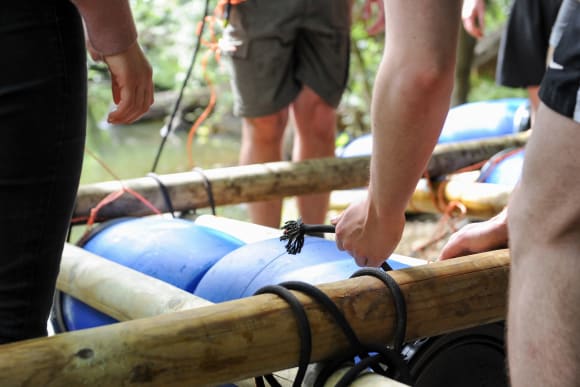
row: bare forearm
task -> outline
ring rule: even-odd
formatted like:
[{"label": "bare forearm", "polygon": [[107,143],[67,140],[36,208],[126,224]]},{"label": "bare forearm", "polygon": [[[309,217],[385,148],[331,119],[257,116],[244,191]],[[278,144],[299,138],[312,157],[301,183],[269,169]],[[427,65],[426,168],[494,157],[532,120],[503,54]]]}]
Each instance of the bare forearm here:
[{"label": "bare forearm", "polygon": [[128,49],[137,40],[137,34],[130,7],[128,0],[70,0],[76,6],[83,18],[87,32],[87,39],[92,51],[102,57],[118,54]]},{"label": "bare forearm", "polygon": [[[449,102],[453,83],[455,56],[461,1],[450,1],[438,4],[427,1],[418,0],[411,2],[385,1],[386,16],[391,17],[387,22],[388,30],[386,34],[384,56],[375,82],[372,108],[373,154],[371,169],[370,194],[380,217],[403,212],[425,168],[437,140],[449,107]],[[416,11],[423,7],[423,12]]]}]

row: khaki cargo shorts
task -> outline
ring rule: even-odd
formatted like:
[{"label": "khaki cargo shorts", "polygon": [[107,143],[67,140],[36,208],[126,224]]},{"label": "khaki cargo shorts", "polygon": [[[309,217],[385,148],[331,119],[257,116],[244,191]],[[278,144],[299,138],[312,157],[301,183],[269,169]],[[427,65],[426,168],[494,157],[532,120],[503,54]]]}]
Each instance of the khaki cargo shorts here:
[{"label": "khaki cargo shorts", "polygon": [[237,115],[245,117],[259,117],[275,113],[292,103],[305,84],[330,105],[334,107],[338,106],[348,78],[350,43],[350,0],[248,0],[240,4],[232,6],[229,21],[220,44],[231,78],[232,91],[234,96],[234,111]]}]

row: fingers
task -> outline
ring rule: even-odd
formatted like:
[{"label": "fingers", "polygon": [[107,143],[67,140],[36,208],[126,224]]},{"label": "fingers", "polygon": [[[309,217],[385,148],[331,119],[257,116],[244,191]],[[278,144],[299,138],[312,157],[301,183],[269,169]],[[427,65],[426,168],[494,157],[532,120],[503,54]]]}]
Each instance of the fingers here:
[{"label": "fingers", "polygon": [[121,87],[114,85],[112,89],[115,102],[118,104],[115,110],[110,113],[108,117],[108,122],[117,124],[122,123],[126,124],[133,122],[143,115],[149,108],[153,102],[153,87],[138,85],[132,87],[128,86]]},{"label": "fingers", "polygon": [[450,241],[443,247],[437,260],[445,260],[462,256],[469,254],[470,251],[466,249],[460,244],[455,241]]},{"label": "fingers", "polygon": [[153,102],[153,92],[152,69],[139,46],[135,44],[126,51],[122,53],[104,58],[112,75],[112,93],[114,102],[117,104],[117,108],[108,115],[108,122],[116,124],[127,124],[133,122],[143,115],[149,108]]},{"label": "fingers", "polygon": [[129,124],[135,121],[148,111],[149,108],[152,103],[152,99],[149,95],[150,93],[138,90],[133,92],[121,93],[120,102],[115,110],[109,113],[108,118],[108,122],[114,124]]},{"label": "fingers", "polygon": [[466,31],[467,32],[472,36],[479,39],[483,36],[483,32],[482,31],[475,22],[475,20],[472,16],[468,18],[463,20],[464,27]]}]

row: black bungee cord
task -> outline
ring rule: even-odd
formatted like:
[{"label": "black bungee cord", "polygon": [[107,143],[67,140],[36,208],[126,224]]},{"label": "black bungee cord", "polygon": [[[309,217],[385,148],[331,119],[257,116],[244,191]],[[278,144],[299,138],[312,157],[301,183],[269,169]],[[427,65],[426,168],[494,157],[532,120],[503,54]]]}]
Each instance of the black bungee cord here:
[{"label": "black bungee cord", "polygon": [[161,179],[158,175],[152,172],[147,175],[148,176],[152,178],[153,178],[158,185],[164,201],[166,206],[167,211],[171,214],[172,218],[175,218],[175,212],[174,208],[169,192],[167,188]]},{"label": "black bungee cord", "polygon": [[[381,280],[389,289],[393,297],[396,314],[396,319],[392,346],[386,346],[378,344],[363,345],[337,305],[320,289],[310,284],[297,281],[284,282],[277,285],[264,286],[254,294],[275,293],[288,302],[296,318],[301,344],[298,371],[292,387],[298,387],[302,385],[310,360],[312,341],[310,325],[304,307],[289,290],[301,292],[307,295],[323,306],[343,332],[350,345],[350,351],[345,355],[328,362],[323,366],[314,383],[314,387],[321,387],[325,384],[327,379],[346,363],[355,364],[340,378],[335,387],[345,387],[351,384],[358,376],[362,372],[370,368],[377,374],[410,384],[412,380],[408,365],[401,353],[405,337],[407,319],[406,306],[403,294],[397,283],[385,272],[379,269],[361,269],[353,274],[351,278],[362,276],[372,276]],[[258,387],[265,386],[264,379],[273,387],[281,386],[271,374],[254,378]],[[357,356],[359,360],[355,361]]]}]

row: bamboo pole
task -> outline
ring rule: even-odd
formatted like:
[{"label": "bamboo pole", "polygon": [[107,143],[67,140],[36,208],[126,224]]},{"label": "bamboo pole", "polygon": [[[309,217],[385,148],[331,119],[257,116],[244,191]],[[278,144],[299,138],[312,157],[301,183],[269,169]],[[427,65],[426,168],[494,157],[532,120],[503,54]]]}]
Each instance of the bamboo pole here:
[{"label": "bamboo pole", "polygon": [[[278,162],[205,170],[202,175],[199,171],[163,175],[159,177],[168,192],[174,209],[178,211],[185,211],[210,206],[206,179],[211,185],[215,206],[236,204],[310,193],[329,192],[335,190],[354,188],[367,186],[370,157],[354,157],[352,158],[329,158],[310,160],[299,162]],[[506,147],[521,146],[527,141],[528,131],[514,135],[475,141],[468,141],[452,144],[440,144],[435,148],[427,169],[430,176],[439,176],[453,172],[460,168],[489,158]],[[106,196],[125,187],[132,189],[142,195],[157,208],[163,211],[168,210],[158,183],[151,177],[124,180],[123,184],[113,181],[80,186],[73,218],[81,222]],[[102,208],[99,213],[100,219],[109,219],[124,216],[145,216],[153,212],[130,194],[125,195]]]},{"label": "bamboo pole", "polygon": [[[208,386],[297,366],[300,345],[294,317],[288,305],[276,295],[265,294],[234,301],[142,319],[0,346],[0,376],[3,386],[39,385],[46,386],[88,385],[97,386],[118,386],[130,384],[146,384],[152,386]],[[408,308],[407,340],[432,336],[504,319],[510,257],[505,249],[392,272],[392,276],[402,289]],[[383,283],[373,277],[359,277],[319,286],[338,306],[362,341],[388,343],[394,330],[395,312],[391,295]],[[309,297],[297,294],[308,315],[313,333],[312,362],[325,360],[344,352],[348,344],[344,336],[324,310]]]}]

